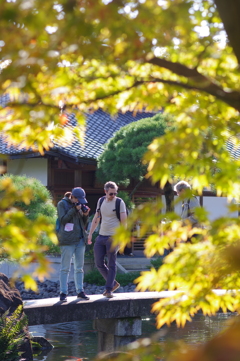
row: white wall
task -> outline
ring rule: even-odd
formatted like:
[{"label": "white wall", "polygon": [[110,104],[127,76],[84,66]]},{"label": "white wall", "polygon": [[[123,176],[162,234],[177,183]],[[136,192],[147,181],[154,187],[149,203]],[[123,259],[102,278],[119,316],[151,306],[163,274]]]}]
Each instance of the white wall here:
[{"label": "white wall", "polygon": [[9,160],[7,163],[7,172],[16,175],[25,175],[28,177],[33,177],[39,180],[45,186],[47,186],[47,178],[48,164],[47,159],[43,158],[30,158],[26,159],[21,159]]},{"label": "white wall", "polygon": [[226,197],[204,197],[203,200],[203,205],[205,209],[209,212],[209,218],[210,220],[214,220],[217,218],[225,216],[236,217],[238,217],[238,213],[237,211],[230,213],[228,209],[228,205],[229,205],[228,201]]},{"label": "white wall", "polygon": [[[220,217],[225,216],[238,217],[238,212],[229,213],[228,208],[228,201],[226,197],[209,197],[205,196],[204,198],[203,196],[203,206],[209,214],[209,218],[210,220],[214,220]],[[182,206],[181,202],[176,205],[175,206],[175,212],[180,215],[181,213]],[[175,200],[177,200],[177,197],[175,197]],[[164,198],[163,196],[163,200],[164,202]]]}]

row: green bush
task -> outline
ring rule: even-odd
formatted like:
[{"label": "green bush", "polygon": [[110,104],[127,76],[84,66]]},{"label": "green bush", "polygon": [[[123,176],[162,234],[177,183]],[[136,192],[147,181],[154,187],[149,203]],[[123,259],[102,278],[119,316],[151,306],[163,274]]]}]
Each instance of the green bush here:
[{"label": "green bush", "polygon": [[[14,186],[19,192],[24,191],[29,191],[29,195],[28,199],[31,201],[28,204],[24,202],[15,202],[14,206],[24,212],[27,218],[31,220],[35,220],[39,217],[44,217],[47,222],[55,226],[57,215],[56,208],[53,204],[52,197],[50,193],[47,189],[39,180],[25,176],[21,176],[9,174],[6,174],[0,178],[2,182],[6,178],[10,178]],[[47,253],[59,253],[59,247],[52,243],[52,242],[43,231],[38,242],[40,242],[48,247]]]},{"label": "green bush", "polygon": [[159,267],[162,266],[163,262],[163,258],[161,257],[156,258],[158,259],[152,260],[151,261],[152,266],[156,269],[157,269],[161,268]]},{"label": "green bush", "polygon": [[[106,285],[105,284],[105,280],[97,269],[94,269],[94,270],[88,273],[84,276],[84,281],[90,284],[94,284],[100,286]],[[116,280],[122,285],[120,286],[125,286],[132,283],[136,278],[140,276],[140,272],[133,272],[129,273],[123,274],[118,273],[116,276]]]},{"label": "green bush", "polygon": [[123,199],[124,203],[125,203],[128,210],[129,211],[133,210],[135,208],[135,204],[133,203],[129,197],[129,194],[125,191],[118,191],[118,195],[117,196]]},{"label": "green bush", "polygon": [[[86,246],[85,254],[85,258],[92,259],[94,259],[94,253],[93,248],[94,250],[94,245],[96,238],[98,235],[98,233],[97,228],[94,232],[92,236],[92,244]],[[88,222],[87,231],[91,230],[90,229],[92,220],[94,216],[94,214],[89,217]]]},{"label": "green bush", "polygon": [[101,286],[105,285],[105,281],[104,279],[97,269],[93,269],[91,272],[87,273],[84,277],[84,281],[90,284],[94,284],[100,286]]},{"label": "green bush", "polygon": [[125,286],[129,284],[134,283],[134,280],[140,276],[140,272],[129,272],[131,273],[121,274],[117,274],[116,279],[121,285],[121,286]]}]

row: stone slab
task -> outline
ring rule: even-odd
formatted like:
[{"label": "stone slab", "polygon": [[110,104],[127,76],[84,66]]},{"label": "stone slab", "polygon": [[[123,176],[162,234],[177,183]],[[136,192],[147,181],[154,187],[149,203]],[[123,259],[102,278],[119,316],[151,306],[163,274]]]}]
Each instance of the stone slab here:
[{"label": "stone slab", "polygon": [[[60,302],[58,298],[53,298],[24,301],[24,310],[29,320],[29,325],[47,324],[98,319],[112,318],[143,317],[152,315],[151,309],[153,303],[162,298],[170,297],[176,295],[179,291],[164,291],[162,292],[139,292],[119,293],[115,294],[113,298],[109,299],[101,295],[90,295],[90,300],[87,301],[79,299],[75,296],[68,298],[67,302]],[[217,294],[225,294],[226,290],[212,290]]]}]

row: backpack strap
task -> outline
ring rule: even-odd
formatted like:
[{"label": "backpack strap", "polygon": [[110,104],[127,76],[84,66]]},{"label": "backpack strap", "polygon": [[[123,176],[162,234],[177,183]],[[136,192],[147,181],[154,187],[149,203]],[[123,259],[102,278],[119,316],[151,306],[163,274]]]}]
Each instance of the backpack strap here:
[{"label": "backpack strap", "polygon": [[190,202],[190,199],[188,199],[187,203],[188,209],[187,216],[190,217],[190,204],[189,206]]},{"label": "backpack strap", "polygon": [[106,196],[104,196],[100,198],[99,203],[99,209],[98,207],[97,212],[100,212],[100,209],[103,202],[106,198]]},{"label": "backpack strap", "polygon": [[101,213],[100,209],[103,202],[106,198],[106,196],[104,196],[100,198],[99,202],[99,206],[97,210],[98,214],[98,217],[100,217],[100,223],[101,221],[101,217],[102,219],[101,214]]},{"label": "backpack strap", "polygon": [[[116,208],[116,215],[119,221],[120,221],[120,207],[121,201],[122,199],[118,197],[116,197],[115,210]],[[99,202],[99,206],[97,210],[97,212],[99,213],[100,219],[101,217],[101,211],[100,209],[103,202],[106,198],[106,196],[104,196],[100,198]]]},{"label": "backpack strap", "polygon": [[[189,218],[191,216],[190,209],[190,204],[189,206],[190,202],[190,200],[189,198],[187,202],[188,208],[188,213],[187,214]],[[195,196],[192,197],[195,198],[197,201],[197,197]]]},{"label": "backpack strap", "polygon": [[120,216],[120,210],[121,198],[117,197],[116,200],[116,205],[115,203],[116,211],[116,215],[119,221],[121,221]]}]

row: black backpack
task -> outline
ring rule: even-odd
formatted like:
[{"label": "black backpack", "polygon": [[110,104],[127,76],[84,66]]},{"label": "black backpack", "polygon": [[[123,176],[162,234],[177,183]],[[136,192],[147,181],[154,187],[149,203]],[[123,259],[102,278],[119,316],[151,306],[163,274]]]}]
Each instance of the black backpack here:
[{"label": "black backpack", "polygon": [[[119,221],[120,221],[120,204],[122,199],[118,197],[116,197],[116,201],[115,205],[116,215]],[[106,196],[104,196],[100,198],[99,205],[99,209],[98,207],[97,212],[100,212],[100,209],[103,202],[106,198]],[[128,216],[128,211],[126,207],[126,212]],[[101,213],[100,216],[101,218]]]}]

